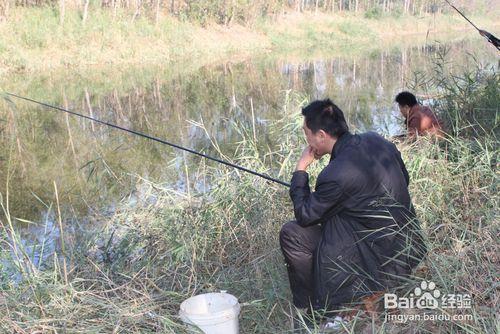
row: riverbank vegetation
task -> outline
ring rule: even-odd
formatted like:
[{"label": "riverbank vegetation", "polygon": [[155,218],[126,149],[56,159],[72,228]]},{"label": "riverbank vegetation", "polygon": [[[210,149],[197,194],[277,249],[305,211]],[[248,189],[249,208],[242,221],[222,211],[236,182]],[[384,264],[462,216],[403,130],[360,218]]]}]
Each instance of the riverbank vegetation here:
[{"label": "riverbank vegetation", "polygon": [[[96,8],[101,8],[113,13],[115,19],[121,9],[125,9],[132,14],[132,20],[144,16],[158,23],[160,17],[167,14],[180,19],[201,23],[213,22],[227,26],[235,23],[252,24],[260,19],[268,17],[275,18],[286,13],[318,12],[327,13],[362,13],[369,18],[378,18],[384,15],[399,16],[403,14],[421,16],[427,14],[452,12],[452,9],[446,4],[438,3],[433,0],[298,0],[286,1],[282,0],[262,1],[251,1],[247,0],[233,1],[212,0],[200,2],[195,1],[179,0],[164,1],[158,0],[141,1],[103,0],[94,2],[70,0],[39,0],[35,1],[27,0],[13,2],[12,0],[1,0],[0,17],[3,21],[9,18],[13,7],[52,7],[62,25],[66,18],[65,14],[68,9],[78,10],[83,25],[93,15],[92,11]],[[473,12],[483,14],[491,10],[495,2],[490,0],[474,1],[474,2],[458,0],[453,3],[468,15]]]},{"label": "riverbank vegetation", "polygon": [[[471,50],[480,59],[487,59],[487,49],[475,48],[477,40],[453,42],[450,47],[435,45],[416,47],[404,47],[355,55],[347,59],[343,56],[299,55],[271,55],[239,61],[233,59],[219,64],[203,66],[196,62],[183,61],[166,67],[91,68],[74,73],[70,70],[36,74],[26,73],[4,78],[0,85],[5,90],[136,130],[212,154],[219,154],[210,144],[210,137],[219,142],[223,153],[232,156],[231,143],[238,140],[238,134],[229,124],[235,120],[268,135],[261,145],[271,145],[281,140],[277,135],[267,134],[266,125],[280,118],[279,107],[282,103],[284,92],[289,90],[307,96],[329,96],[342,106],[352,128],[358,131],[373,129],[384,133],[397,134],[399,126],[392,109],[392,101],[402,82],[413,78],[412,71],[418,71],[420,77],[432,76],[433,70],[429,60],[433,58],[437,50],[447,49],[447,57],[458,63],[466,63],[468,56],[466,50]],[[9,176],[12,184],[16,184],[16,191],[10,193],[11,215],[37,220],[53,198],[53,179],[58,181],[60,202],[72,204],[71,211],[76,215],[85,213],[89,209],[107,208],[134,188],[135,181],[126,172],[147,175],[151,181],[175,184],[187,165],[189,170],[197,169],[198,160],[189,155],[183,157],[167,147],[161,148],[146,141],[97,125],[93,126],[85,121],[12,98],[12,103],[0,99],[0,145],[7,148],[0,152],[0,161],[10,161],[11,172]],[[7,172],[0,174],[0,192],[5,191]],[[206,133],[187,119],[205,123]],[[34,201],[26,200],[26,194]]]},{"label": "riverbank vegetation", "polygon": [[[63,242],[42,262],[35,258],[45,247],[43,243],[27,246],[21,242],[13,223],[16,218],[9,215],[8,194],[2,194],[2,241],[0,291],[0,329],[7,333],[43,332],[92,333],[112,332],[145,333],[181,333],[185,330],[176,316],[180,302],[191,295],[210,291],[227,290],[238,297],[243,306],[240,320],[243,333],[290,333],[293,312],[286,274],[277,238],[280,225],[293,217],[287,189],[230,169],[201,161],[195,176],[210,185],[201,193],[177,190],[136,175],[137,190],[108,213],[93,212],[88,219],[99,222],[97,229],[76,235],[61,212],[56,191],[50,208]],[[438,63],[433,77],[415,81],[414,87],[417,92],[435,97],[435,109],[446,120],[449,134],[441,146],[425,138],[409,143],[398,143],[411,177],[410,191],[429,245],[429,256],[416,273],[416,281],[424,279],[434,281],[442,293],[472,295],[471,309],[437,309],[437,314],[454,313],[472,314],[472,321],[414,321],[396,324],[384,321],[384,314],[373,321],[361,314],[344,329],[347,333],[372,332],[394,333],[405,332],[491,332],[495,330],[498,266],[497,238],[498,178],[498,110],[500,91],[498,74],[487,68],[469,68],[457,73],[457,69],[443,61]],[[274,146],[261,145],[262,135],[250,126],[236,122],[227,125],[238,133],[239,138],[232,152],[225,152],[235,163],[287,180],[304,143],[299,108],[309,99],[287,91],[275,111],[281,115],[265,131],[280,136],[281,140]],[[477,110],[488,120],[484,123],[476,123]],[[321,161],[310,173],[315,175],[327,161]]]},{"label": "riverbank vegetation", "polygon": [[[326,1],[298,1],[293,4],[243,1],[184,2],[180,1],[126,2],[115,1],[74,3],[64,0],[58,2],[19,2],[15,7],[7,0],[1,0],[10,7],[0,24],[0,74],[52,70],[56,68],[70,68],[78,70],[82,68],[117,65],[128,66],[164,64],[168,62],[183,59],[209,59],[213,61],[269,51],[287,52],[301,50],[309,53],[316,49],[337,53],[370,51],[384,46],[389,40],[394,46],[394,38],[408,41],[409,34],[413,45],[418,45],[433,37],[433,33],[473,31],[471,27],[460,17],[442,5],[437,6],[431,1]],[[479,26],[489,28],[496,26],[494,11],[488,11],[489,17],[480,14],[490,9],[488,1],[476,1],[474,6],[465,3],[462,7]]]}]

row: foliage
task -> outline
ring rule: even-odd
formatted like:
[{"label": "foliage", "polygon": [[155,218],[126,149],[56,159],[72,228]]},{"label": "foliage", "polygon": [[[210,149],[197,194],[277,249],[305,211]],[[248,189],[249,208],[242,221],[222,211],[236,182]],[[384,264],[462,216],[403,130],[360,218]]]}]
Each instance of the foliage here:
[{"label": "foliage", "polygon": [[[241,24],[253,24],[261,18],[270,17],[292,12],[313,12],[334,13],[338,12],[355,13],[363,12],[366,18],[377,19],[386,14],[398,17],[402,14],[421,15],[439,12],[449,12],[453,10],[445,3],[437,3],[433,0],[292,0],[274,0],[270,1],[258,0],[254,1],[248,0],[213,0],[201,1],[173,0],[169,1],[153,0],[136,1],[108,0],[89,1],[65,0],[58,1],[50,0],[26,0],[13,2],[12,0],[0,0],[0,22],[11,14],[12,10],[10,7],[52,7],[57,20],[65,20],[66,8],[70,10],[77,8],[81,13],[81,19],[87,15],[99,8],[116,13],[117,9],[124,8],[135,17],[142,16],[155,20],[161,15],[167,13],[184,21],[196,22],[203,25],[210,23],[228,25],[236,23]],[[481,13],[490,6],[490,0],[482,0],[478,1],[463,1],[455,4],[468,14],[476,12]],[[85,7],[86,2],[90,7]]]},{"label": "foliage", "polygon": [[432,103],[444,123],[446,130],[453,136],[477,137],[490,136],[495,138],[499,135],[500,103],[500,76],[493,66],[486,66],[476,61],[473,55],[468,56],[472,59],[459,67],[448,61],[450,49],[444,48],[436,54],[434,61],[434,70],[436,74],[431,80],[421,80],[413,83],[413,88],[437,94],[437,99]]},{"label": "foliage", "polygon": [[[68,250],[69,267],[66,272],[61,257],[54,256],[41,271],[30,264],[31,256],[10,258],[12,267],[23,268],[23,278],[14,285],[4,288],[4,303],[7,311],[1,314],[0,328],[7,332],[19,329],[29,332],[40,330],[88,333],[109,332],[151,333],[155,332],[178,333],[184,330],[177,316],[179,302],[194,294],[224,289],[237,296],[242,304],[241,329],[257,333],[278,333],[288,331],[293,314],[286,272],[279,249],[277,237],[281,224],[291,218],[291,209],[286,189],[246,174],[219,166],[206,166],[200,171],[211,186],[203,193],[191,195],[137,177],[137,201],[123,200],[112,214],[96,217],[103,223],[98,231],[90,231]],[[446,138],[446,150],[427,138],[399,145],[411,177],[411,194],[429,244],[429,257],[416,273],[416,280],[434,280],[442,293],[469,293],[472,297],[472,322],[441,322],[419,321],[397,324],[384,322],[384,313],[375,322],[361,313],[347,328],[347,332],[491,332],[495,330],[495,304],[499,292],[493,288],[498,276],[498,269],[496,209],[499,205],[498,186],[496,140],[486,135],[477,139],[451,136]],[[282,134],[283,138],[278,147],[264,151],[260,149],[251,127],[237,122],[230,124],[240,135],[239,143],[234,149],[234,162],[251,169],[285,178],[290,174],[303,143],[300,133],[301,116],[285,111],[297,108],[308,101],[288,92],[282,106],[283,117],[271,125],[271,131]],[[479,85],[473,90],[464,90],[464,94],[472,94],[470,101],[486,103],[472,96],[490,96],[490,85]],[[6,213],[1,226],[10,235],[17,235]],[[315,176],[327,161],[312,166],[311,174]],[[22,249],[16,238],[7,240],[12,248]]]},{"label": "foliage", "polygon": [[382,10],[380,9],[381,8],[376,6],[369,9],[365,12],[364,17],[368,19],[380,19],[382,16]]}]

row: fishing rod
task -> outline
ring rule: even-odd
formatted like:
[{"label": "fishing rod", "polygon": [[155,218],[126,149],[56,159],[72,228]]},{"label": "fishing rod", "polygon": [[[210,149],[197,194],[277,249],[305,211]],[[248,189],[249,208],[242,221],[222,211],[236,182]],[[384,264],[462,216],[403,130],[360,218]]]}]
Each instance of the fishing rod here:
[{"label": "fishing rod", "polygon": [[6,95],[34,103],[49,108],[57,110],[95,122],[104,125],[130,133],[154,141],[185,151],[219,163],[223,164],[268,180],[282,185],[288,187],[292,186],[288,183],[271,177],[261,173],[256,172],[241,166],[213,157],[207,155],[203,153],[169,142],[165,140],[154,137],[144,133],[129,129],[107,122],[91,117],[77,113],[73,111],[39,101],[26,97],[21,96],[8,92],[4,92]]},{"label": "fishing rod", "polygon": [[458,9],[452,4],[447,0],[444,1],[447,3],[456,11],[466,20],[480,33],[480,35],[484,37],[500,51],[500,40],[497,38],[492,34],[484,30],[480,29],[470,20]]},{"label": "fishing rod", "polygon": [[481,32],[481,29],[480,29],[471,21],[459,10],[452,4],[447,0],[444,1],[446,2],[454,9],[466,20],[477,30],[480,32]]}]

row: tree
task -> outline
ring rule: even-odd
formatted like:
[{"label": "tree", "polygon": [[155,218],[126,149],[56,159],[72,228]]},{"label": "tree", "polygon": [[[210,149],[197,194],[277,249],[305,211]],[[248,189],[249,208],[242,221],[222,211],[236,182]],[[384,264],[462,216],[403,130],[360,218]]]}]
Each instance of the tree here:
[{"label": "tree", "polygon": [[[85,25],[88,15],[88,9],[90,0],[85,0],[82,19],[82,24]],[[65,0],[61,0],[63,1]]]},{"label": "tree", "polygon": [[0,0],[0,22],[4,21],[7,19],[9,12],[10,0]]}]

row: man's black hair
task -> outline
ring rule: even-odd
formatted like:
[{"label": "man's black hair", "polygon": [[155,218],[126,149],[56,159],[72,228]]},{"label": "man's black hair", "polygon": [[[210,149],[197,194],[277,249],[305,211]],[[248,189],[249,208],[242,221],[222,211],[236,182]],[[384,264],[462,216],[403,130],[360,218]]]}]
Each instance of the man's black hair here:
[{"label": "man's black hair", "polygon": [[418,104],[418,102],[416,98],[412,93],[405,91],[403,91],[396,96],[395,101],[396,102],[400,105],[402,106],[406,106],[413,107],[413,106]]},{"label": "man's black hair", "polygon": [[308,128],[314,133],[320,130],[323,130],[330,135],[337,138],[341,137],[345,133],[349,131],[349,129],[342,110],[329,99],[319,100],[310,103],[309,105],[302,109],[302,114],[305,118],[305,122]]}]

